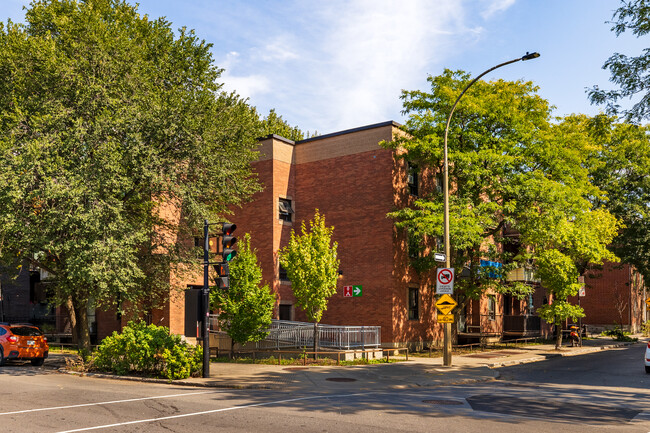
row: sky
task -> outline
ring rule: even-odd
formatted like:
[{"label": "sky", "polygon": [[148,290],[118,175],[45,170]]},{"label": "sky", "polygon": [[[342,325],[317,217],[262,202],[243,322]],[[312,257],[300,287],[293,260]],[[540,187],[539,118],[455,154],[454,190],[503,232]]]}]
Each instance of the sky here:
[{"label": "sky", "polygon": [[[538,59],[515,63],[496,70],[485,76],[486,80],[529,80],[539,87],[538,93],[556,107],[554,115],[561,116],[573,113],[598,114],[603,108],[589,104],[585,90],[595,85],[610,89],[609,72],[601,69],[605,60],[615,52],[636,56],[648,45],[646,39],[624,34],[618,37],[610,30],[612,14],[620,4],[619,0],[250,0],[139,0],[139,12],[153,17],[166,17],[174,29],[186,27],[211,44],[214,63],[224,70],[221,78],[226,90],[235,91],[265,115],[273,108],[291,125],[312,133],[324,134],[391,120],[401,123],[405,122],[400,97],[402,90],[428,90],[427,76],[441,74],[445,68],[465,71],[475,76],[500,63],[534,52],[542,54]],[[0,20],[24,21],[24,6],[29,6],[29,0],[0,0]]]}]

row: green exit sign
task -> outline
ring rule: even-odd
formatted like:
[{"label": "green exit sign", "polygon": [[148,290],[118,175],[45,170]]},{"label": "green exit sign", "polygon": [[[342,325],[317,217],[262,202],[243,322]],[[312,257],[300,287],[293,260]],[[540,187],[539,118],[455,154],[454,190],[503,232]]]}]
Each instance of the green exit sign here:
[{"label": "green exit sign", "polygon": [[353,285],[352,287],[352,291],[353,297],[361,297],[362,295],[362,286],[360,285]]}]

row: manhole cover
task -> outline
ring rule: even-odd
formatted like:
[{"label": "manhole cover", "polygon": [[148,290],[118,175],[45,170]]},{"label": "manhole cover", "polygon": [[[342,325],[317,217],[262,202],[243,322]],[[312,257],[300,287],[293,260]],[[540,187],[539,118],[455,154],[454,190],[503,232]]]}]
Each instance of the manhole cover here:
[{"label": "manhole cover", "polygon": [[456,400],[423,400],[423,404],[424,403],[439,405],[463,405],[463,402]]},{"label": "manhole cover", "polygon": [[353,382],[357,380],[358,379],[339,377],[334,377],[330,378],[326,378],[327,381],[338,382]]}]

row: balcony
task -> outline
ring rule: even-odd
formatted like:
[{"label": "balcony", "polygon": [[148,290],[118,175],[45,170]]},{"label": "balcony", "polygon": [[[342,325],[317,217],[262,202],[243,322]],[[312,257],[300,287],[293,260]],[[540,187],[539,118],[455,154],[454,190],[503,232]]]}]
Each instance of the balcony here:
[{"label": "balcony", "polygon": [[541,325],[540,317],[532,315],[503,315],[503,332],[504,336],[519,336],[523,337],[528,336],[536,336],[540,335]]},{"label": "balcony", "polygon": [[514,282],[539,283],[540,279],[535,276],[535,270],[531,267],[521,267],[511,270],[507,275],[507,281]]}]

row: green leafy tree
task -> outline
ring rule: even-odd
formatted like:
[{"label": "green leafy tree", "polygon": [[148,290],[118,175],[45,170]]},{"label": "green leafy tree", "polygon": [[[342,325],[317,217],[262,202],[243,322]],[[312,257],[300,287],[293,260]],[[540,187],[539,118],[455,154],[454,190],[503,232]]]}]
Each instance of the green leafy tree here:
[{"label": "green leafy tree", "polygon": [[262,132],[261,135],[264,136],[271,134],[276,134],[288,139],[295,141],[299,141],[305,139],[304,133],[296,126],[291,126],[280,116],[276,113],[275,109],[271,109],[268,115],[261,120],[261,128]]},{"label": "green leafy tree", "polygon": [[606,192],[606,199],[601,203],[622,222],[622,226],[611,246],[612,251],[625,263],[632,264],[643,275],[646,287],[650,287],[650,137],[648,127],[615,122],[615,118],[602,115],[584,119],[593,141],[599,144],[601,150],[592,163],[592,171],[593,183]]},{"label": "green leafy tree", "polygon": [[309,223],[309,229],[307,229],[304,220],[301,224],[301,235],[296,235],[293,229],[288,245],[281,250],[279,256],[280,264],[286,269],[288,277],[291,281],[292,289],[297,305],[306,313],[308,320],[314,322],[314,351],[318,351],[318,324],[327,308],[328,299],[336,293],[336,287],[340,262],[337,257],[338,244],[332,241],[334,227],[327,227],[325,223],[325,217],[316,210],[314,217]]},{"label": "green leafy tree", "polygon": [[[588,96],[593,104],[605,104],[607,114],[622,115],[629,121],[639,121],[650,118],[650,76],[647,66],[650,62],[650,50],[645,49],[639,56],[627,56],[616,52],[604,63],[603,68],[610,71],[610,81],[619,87],[617,90],[604,90],[596,86],[588,90]],[[613,15],[612,30],[618,36],[627,31],[638,37],[646,36],[650,31],[650,6],[646,0],[622,0],[620,6]],[[630,109],[624,109],[617,103],[624,98],[639,98]]]},{"label": "green leafy tree", "polygon": [[175,34],[168,21],[138,15],[137,8],[121,0],[34,0],[26,12],[26,24],[0,23],[0,257],[5,263],[26,260],[52,274],[57,304],[66,304],[79,346],[87,348],[90,343],[86,313],[89,307],[128,309],[135,313],[153,308],[170,294],[170,273],[180,275],[196,267],[194,248],[176,241],[194,235],[204,218],[214,218],[259,189],[251,177],[250,162],[255,159],[255,133],[259,120],[256,112],[235,94],[221,93],[220,70],[213,64],[210,45],[183,27]]},{"label": "green leafy tree", "polygon": [[[457,269],[469,268],[468,277],[455,281],[463,300],[477,299],[488,290],[510,294],[521,299],[532,293],[533,287],[523,283],[508,282],[506,276],[509,269],[524,266],[528,260],[544,257],[548,250],[558,250],[568,257],[575,267],[585,263],[599,263],[604,259],[616,259],[606,248],[616,232],[616,219],[607,211],[592,205],[590,198],[603,196],[603,192],[590,182],[589,162],[598,150],[583,124],[573,118],[551,119],[548,102],[536,95],[536,88],[529,82],[499,80],[492,82],[477,81],[460,102],[452,120],[449,133],[450,233],[453,266]],[[470,76],[462,71],[454,72],[447,70],[440,76],[430,77],[431,91],[403,91],[404,112],[410,115],[404,128],[407,134],[383,145],[401,152],[401,156],[436,174],[443,171],[443,138],[448,113],[461,90],[469,83]],[[405,228],[424,242],[443,236],[443,198],[441,192],[434,190],[414,200],[413,205],[390,213],[398,228]],[[424,254],[414,260],[417,270],[424,272],[436,266],[430,254]],[[480,265],[481,258],[503,263],[503,267],[484,267]],[[567,288],[551,285],[547,289],[561,294]],[[568,266],[563,261],[552,266]],[[430,245],[433,250],[441,245]],[[518,232],[516,237],[506,235]]]},{"label": "green leafy tree", "polygon": [[272,319],[276,298],[267,285],[261,286],[262,272],[257,260],[255,251],[250,247],[250,235],[246,234],[244,238],[239,244],[238,255],[230,264],[230,288],[226,291],[222,291],[214,286],[211,291],[211,303],[213,308],[219,310],[219,320],[221,328],[226,330],[232,341],[231,353],[232,355],[235,343],[242,344],[251,341],[258,341],[265,338],[268,334]]}]

